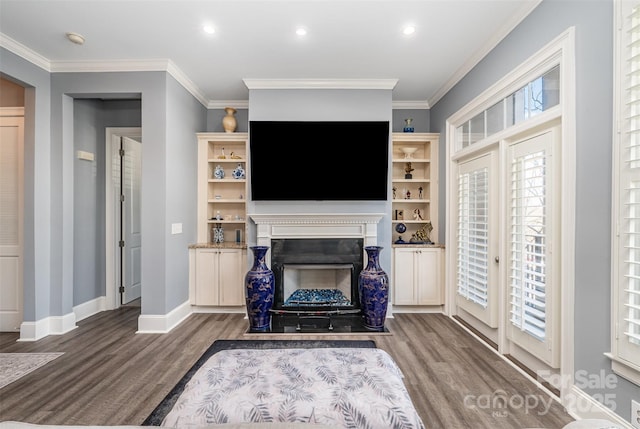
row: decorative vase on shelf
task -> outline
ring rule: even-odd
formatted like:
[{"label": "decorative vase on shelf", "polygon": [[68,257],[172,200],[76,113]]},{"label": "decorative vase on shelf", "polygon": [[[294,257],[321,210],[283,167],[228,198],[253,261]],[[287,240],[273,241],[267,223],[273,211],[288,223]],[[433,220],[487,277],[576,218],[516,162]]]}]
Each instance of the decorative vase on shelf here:
[{"label": "decorative vase on shelf", "polygon": [[225,177],[225,173],[223,168],[219,165],[217,165],[214,170],[213,175],[215,179],[222,179]]},{"label": "decorative vase on shelf", "polygon": [[237,125],[237,121],[234,115],[238,111],[231,107],[225,107],[226,116],[222,120],[222,124],[225,132],[230,133],[236,132]]},{"label": "decorative vase on shelf", "polygon": [[358,289],[364,325],[367,329],[375,331],[383,331],[385,322],[388,304],[389,282],[388,276],[379,264],[379,256],[380,252],[383,248],[379,246],[368,246],[364,248],[367,253],[368,260],[367,265],[361,272],[358,279]]},{"label": "decorative vase on shelf", "polygon": [[270,311],[273,305],[275,281],[274,272],[265,264],[265,257],[269,247],[267,246],[254,246],[249,248],[253,251],[254,258],[253,267],[245,274],[245,288],[247,313],[251,331],[269,331],[271,322],[271,315]]},{"label": "decorative vase on shelf", "polygon": [[233,170],[232,174],[234,179],[245,179],[246,175],[245,171],[243,167],[242,163],[238,163],[236,168]]},{"label": "decorative vase on shelf", "polygon": [[408,118],[403,121],[405,121],[405,125],[403,129],[403,132],[414,132],[414,127],[412,124],[413,119],[412,118]]}]

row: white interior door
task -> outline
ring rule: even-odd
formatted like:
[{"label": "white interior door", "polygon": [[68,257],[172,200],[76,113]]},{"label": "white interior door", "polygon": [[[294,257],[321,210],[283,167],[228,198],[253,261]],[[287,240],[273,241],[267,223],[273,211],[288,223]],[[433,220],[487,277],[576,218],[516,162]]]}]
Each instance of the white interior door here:
[{"label": "white interior door", "polygon": [[121,244],[122,258],[122,276],[123,282],[122,303],[125,304],[141,297],[141,254],[142,250],[140,210],[141,188],[141,167],[142,145],[140,141],[127,137],[122,137],[121,156],[121,196],[121,227],[123,247]]},{"label": "white interior door", "polygon": [[23,286],[22,282],[23,252],[23,157],[24,121],[23,117],[0,117],[0,331],[19,331],[23,318]]}]

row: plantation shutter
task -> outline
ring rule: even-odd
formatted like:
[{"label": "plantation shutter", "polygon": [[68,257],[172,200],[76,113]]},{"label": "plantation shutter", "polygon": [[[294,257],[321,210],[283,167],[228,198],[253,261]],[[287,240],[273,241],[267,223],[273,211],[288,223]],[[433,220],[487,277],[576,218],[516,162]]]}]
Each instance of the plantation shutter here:
[{"label": "plantation shutter", "polygon": [[459,165],[457,196],[457,263],[456,271],[457,283],[457,305],[492,327],[496,327],[496,311],[492,294],[496,293],[490,287],[491,283],[490,250],[491,241],[490,232],[490,201],[491,185],[490,178],[491,156],[486,155],[482,157]]},{"label": "plantation shutter", "polygon": [[511,166],[511,181],[512,185],[511,202],[511,266],[509,279],[510,287],[510,319],[512,324],[521,330],[544,342],[546,334],[546,229],[545,207],[546,205],[545,154],[542,150],[521,156],[514,159]]},{"label": "plantation shutter", "polygon": [[625,48],[626,60],[623,84],[625,106],[623,131],[620,149],[620,191],[621,216],[620,223],[620,243],[622,247],[619,251],[622,272],[618,286],[618,325],[619,357],[640,366],[640,8],[637,6],[631,10],[624,25],[630,30],[622,36],[628,38]]},{"label": "plantation shutter", "polygon": [[553,367],[559,366],[560,346],[560,321],[560,284],[558,280],[559,270],[552,270],[557,257],[553,256],[552,242],[560,240],[554,232],[554,226],[559,226],[558,220],[559,194],[554,190],[553,181],[557,174],[558,164],[553,158],[553,149],[559,141],[559,129],[552,129],[536,136],[511,145],[508,152],[508,181],[506,193],[507,214],[506,218],[508,255],[507,278],[507,307],[508,315],[507,338]]}]

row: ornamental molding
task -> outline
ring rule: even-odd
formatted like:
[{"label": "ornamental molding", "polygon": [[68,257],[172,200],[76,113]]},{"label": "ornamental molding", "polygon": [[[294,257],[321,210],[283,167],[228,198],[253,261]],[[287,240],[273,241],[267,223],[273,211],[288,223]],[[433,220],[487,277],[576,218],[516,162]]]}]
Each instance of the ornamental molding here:
[{"label": "ornamental molding", "polygon": [[258,225],[325,225],[348,224],[377,224],[386,215],[383,213],[373,213],[371,214],[250,214],[249,217]]}]

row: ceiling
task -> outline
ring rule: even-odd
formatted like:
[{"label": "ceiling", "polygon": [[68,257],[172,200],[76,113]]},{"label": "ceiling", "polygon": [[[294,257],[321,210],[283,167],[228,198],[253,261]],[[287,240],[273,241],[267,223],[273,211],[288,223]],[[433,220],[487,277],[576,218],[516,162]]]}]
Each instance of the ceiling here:
[{"label": "ceiling", "polygon": [[[238,106],[247,103],[249,92],[243,79],[283,79],[324,81],[379,80],[397,80],[392,92],[394,107],[429,108],[533,9],[541,0],[237,0],[0,0],[0,45],[52,72],[168,70],[207,107],[222,106],[232,101]],[[64,35],[73,31],[85,37],[84,45],[73,44]],[[409,36],[402,33],[406,24],[415,25],[415,32]],[[211,35],[203,31],[204,24],[213,25],[215,32]],[[307,30],[306,36],[299,36],[294,32],[300,25]]]}]

